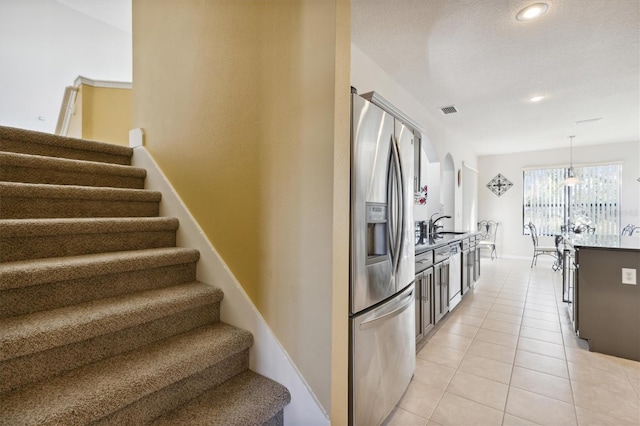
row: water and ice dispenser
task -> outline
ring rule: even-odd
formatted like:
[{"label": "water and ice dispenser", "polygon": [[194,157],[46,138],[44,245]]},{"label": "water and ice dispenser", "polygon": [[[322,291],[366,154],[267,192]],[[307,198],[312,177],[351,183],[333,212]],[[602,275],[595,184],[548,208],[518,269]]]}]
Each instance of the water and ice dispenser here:
[{"label": "water and ice dispenser", "polygon": [[388,249],[389,239],[387,231],[388,227],[387,208],[387,204],[383,203],[366,203],[366,210],[367,232],[367,264],[374,263],[384,260],[388,254]]}]

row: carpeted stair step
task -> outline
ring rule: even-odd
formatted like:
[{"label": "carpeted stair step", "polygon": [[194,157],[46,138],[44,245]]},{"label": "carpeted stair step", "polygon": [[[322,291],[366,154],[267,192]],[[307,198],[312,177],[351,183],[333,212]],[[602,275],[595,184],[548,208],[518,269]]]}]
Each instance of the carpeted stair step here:
[{"label": "carpeted stair step", "polygon": [[112,298],[45,312],[0,320],[2,347],[0,351],[0,392],[11,390],[24,385],[80,366],[135,349],[139,347],[219,320],[219,305],[223,295],[221,290],[195,282],[172,287]]},{"label": "carpeted stair step", "polygon": [[8,127],[0,126],[0,151],[82,160],[126,165],[130,165],[133,152],[132,148],[113,144],[89,141],[50,134]]},{"label": "carpeted stair step", "polygon": [[57,309],[38,312],[21,316],[11,317],[0,320],[0,361],[22,356],[81,341],[144,323],[191,308],[206,305],[217,304],[222,298],[222,290],[197,282],[175,286],[151,290],[88,302]]},{"label": "carpeted stair step", "polygon": [[88,254],[176,246],[176,232],[180,222],[174,218],[156,217],[144,218],[123,218],[39,219],[18,219],[0,220],[0,261],[5,262],[52,257],[74,256]]},{"label": "carpeted stair step", "polygon": [[25,154],[0,152],[0,181],[55,184],[60,185],[73,185],[115,187],[137,189],[143,189],[146,173],[145,169],[122,165],[109,164],[105,163]]},{"label": "carpeted stair step", "polygon": [[162,391],[151,394],[139,400],[120,409],[112,414],[92,423],[93,426],[133,425],[150,424],[153,420],[186,403],[208,390],[247,370],[249,363],[249,349],[245,349],[201,371],[162,389]]},{"label": "carpeted stair step", "polygon": [[[121,420],[111,424],[138,424],[142,422],[130,420],[135,415],[138,419],[146,413],[155,417],[169,411],[206,390],[240,373],[248,367],[248,349],[252,344],[252,335],[248,332],[219,322],[181,334],[127,353],[96,362],[1,395],[0,424],[13,425],[40,425],[45,424],[76,425],[87,424],[108,416],[116,416]],[[220,363],[223,368],[215,368]]]},{"label": "carpeted stair step", "polygon": [[254,340],[249,332],[220,322],[221,290],[196,281],[197,250],[175,247],[178,220],[158,217],[162,193],[144,190],[145,169],[131,167],[132,148],[0,126],[0,425],[66,425],[193,424],[283,425],[283,407],[292,399],[285,387],[249,371],[249,352]]},{"label": "carpeted stair step", "polygon": [[192,249],[172,247],[156,249],[129,251],[59,258],[48,258],[29,261],[20,261],[3,263],[0,269],[0,317],[14,316],[72,305],[98,299],[157,288],[161,288],[196,280],[196,263],[199,258],[199,251]]},{"label": "carpeted stair step", "polygon": [[152,424],[156,426],[188,425],[217,426],[242,426],[281,425],[283,421],[283,407],[289,403],[291,398],[287,389],[278,383],[249,370],[238,375],[224,383],[210,390],[170,413],[155,420]]},{"label": "carpeted stair step", "polygon": [[0,219],[51,218],[94,217],[158,217],[161,192],[130,189],[74,186],[0,182]]}]

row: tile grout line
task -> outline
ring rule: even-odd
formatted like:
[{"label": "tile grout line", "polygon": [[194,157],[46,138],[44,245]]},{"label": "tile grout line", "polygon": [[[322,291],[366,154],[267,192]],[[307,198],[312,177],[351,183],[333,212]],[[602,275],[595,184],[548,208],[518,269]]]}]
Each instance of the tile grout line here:
[{"label": "tile grout line", "polygon": [[[568,377],[569,387],[571,391],[571,396],[572,400],[573,410],[575,417],[576,424],[580,425],[579,424],[578,416],[577,412],[576,401],[575,395],[573,387],[573,383],[571,379],[571,373],[569,367],[569,362],[566,347],[566,341],[564,333],[562,332],[562,328],[563,324],[560,320],[560,307],[558,304],[558,296],[555,290],[555,283],[552,279],[552,284],[554,284],[554,294],[556,301],[556,309],[558,314],[558,318],[560,322],[560,332],[562,339],[563,352],[565,357],[565,365],[567,369],[567,373]],[[566,305],[561,307],[566,308]],[[559,290],[562,292],[562,289]]]},{"label": "tile grout line", "polygon": [[[494,302],[497,297],[497,294],[499,294],[503,287],[503,285],[502,285],[496,295],[496,296],[493,297],[491,304],[482,322],[478,328],[478,330],[472,339],[471,343],[470,344],[465,352],[465,357],[468,352],[469,348],[474,341],[476,341],[477,335],[477,334],[482,327],[487,318],[486,318],[489,312],[490,312],[490,308],[494,305]],[[453,379],[459,371],[460,371],[466,374],[470,374],[476,376],[475,374],[464,372],[466,371],[460,370],[460,365],[462,364],[462,360],[457,366],[451,381],[447,384],[447,389],[446,387],[445,392],[447,392],[450,386]],[[482,405],[489,408],[496,410],[496,408],[480,402],[469,399],[465,397],[452,392],[450,393],[456,396],[472,402],[478,404]],[[501,424],[504,423],[504,418],[506,406],[506,397],[505,399],[505,405],[501,411],[502,411],[502,415]],[[505,384],[485,377],[479,376],[477,376],[490,381],[502,384]],[[478,285],[482,285],[482,281],[480,281]],[[483,356],[472,354],[483,358],[487,357],[481,357]],[[507,389],[507,394],[508,392],[508,387]],[[481,341],[483,340],[478,340]],[[495,361],[497,360],[492,360]],[[443,395],[444,397],[444,392]]]},{"label": "tile grout line", "polygon": [[563,344],[562,344],[564,356],[565,356],[564,363],[567,370],[568,381],[571,392],[571,396],[573,411],[575,418],[576,425],[578,422],[578,418],[573,389],[570,372],[569,370],[567,352],[566,354],[565,337],[563,332],[562,334],[562,324],[560,321],[560,313],[559,311],[557,294],[555,288],[556,283],[554,281],[552,276],[551,280],[551,284],[554,291],[553,292],[555,303],[556,312],[558,316],[558,321],[560,325],[560,332]]},{"label": "tile grout line", "polygon": [[[492,310],[493,307],[497,305],[496,300],[504,289],[509,288],[523,288],[512,285],[507,286],[507,284],[513,276],[513,265],[510,270],[510,274],[505,275],[501,274],[499,275],[501,283],[498,291],[494,295],[494,289],[498,286],[491,285],[485,280],[479,281],[479,289],[484,284],[490,287],[488,293],[493,295],[482,294],[482,299],[491,298],[491,303],[488,307],[488,311],[484,306],[479,310],[487,311],[479,326],[475,325],[473,327],[477,329],[475,334],[470,339],[471,343],[462,351],[457,348],[452,348],[447,346],[447,349],[463,353],[463,357],[470,353],[469,350],[470,346],[474,341],[485,342],[481,339],[477,339],[477,335],[480,329],[488,318],[486,318]],[[532,283],[535,277],[534,271],[529,271],[526,283],[517,283],[515,284],[521,286],[524,284],[526,289],[524,303],[520,316],[520,324],[519,324],[517,337],[519,342],[522,335],[522,331],[524,326],[522,323],[525,317],[526,303],[532,301],[529,292],[533,290]],[[558,305],[558,294],[554,291],[548,295],[552,294],[555,301],[554,309],[558,317],[557,321],[561,327],[560,331],[563,348],[563,354],[565,357],[563,365],[564,365],[568,373],[568,362],[566,341],[570,337],[564,335],[562,326],[563,326],[559,313],[563,306]],[[508,414],[517,418],[524,418],[508,413],[506,409],[509,399],[510,392],[512,385],[512,379],[515,367],[515,359],[518,349],[517,343],[514,352],[514,356],[511,363],[511,373],[509,379],[507,395],[502,413],[502,423],[504,423],[506,415]],[[451,385],[452,380],[449,380],[445,388],[437,399],[434,405],[434,409],[426,419],[428,421],[431,421],[433,415],[437,410],[446,392],[448,392]],[[573,393],[572,381],[568,378],[569,382],[571,393],[574,416],[575,421],[577,422],[577,407]],[[452,395],[481,405],[495,410],[496,408],[487,404],[470,399],[452,392],[450,392]],[[452,378],[456,375],[455,374],[461,371],[462,359],[460,362],[456,363]],[[566,402],[562,400],[525,389],[523,390],[562,402]],[[529,369],[543,374],[561,378],[565,378],[543,371],[540,371]],[[630,371],[624,369],[624,374],[626,381],[630,381]],[[546,278],[544,283],[550,283],[552,289],[555,289],[555,282]],[[401,407],[397,407],[414,414],[422,419],[426,418],[419,414]],[[443,332],[465,338],[469,338],[469,336],[460,335],[443,330]],[[503,383],[489,378],[485,377],[483,378],[493,382],[505,384]],[[537,290],[545,289],[545,287],[534,286]],[[549,343],[556,344],[553,342],[548,342],[544,340],[539,340],[541,343]],[[494,343],[495,345],[499,346],[510,347],[498,343]],[[551,332],[551,330],[541,329],[537,329],[546,332]],[[548,355],[539,354],[532,352],[534,354],[548,357]],[[491,358],[487,358],[496,362],[501,362]],[[500,332],[496,330],[486,329],[490,331]],[[514,389],[522,389],[520,388],[514,386]],[[479,355],[475,355],[482,358],[486,358]],[[531,338],[532,339],[537,341],[539,339]],[[634,387],[634,391],[637,395],[637,392]],[[546,294],[543,290],[542,294]],[[539,320],[545,321],[543,318]],[[494,342],[486,342],[490,344]],[[512,334],[510,333],[502,333],[505,334]],[[527,369],[527,367],[521,367]],[[465,307],[464,305],[460,307]]]},{"label": "tile grout line", "polygon": [[[576,405],[575,394],[573,388],[573,382],[569,367],[569,360],[567,354],[567,344],[566,346],[567,337],[563,331],[563,322],[559,320],[561,319],[560,310],[562,309],[566,309],[566,306],[558,304],[558,294],[554,289],[554,296],[556,300],[556,308],[561,329],[563,352],[565,356],[565,365],[567,369],[568,379],[569,385],[571,392],[572,403],[576,424],[580,425],[577,412],[577,408],[581,408],[590,409],[598,413],[615,418],[617,418],[608,413],[592,407],[584,407]],[[623,374],[628,381],[630,381],[629,377],[623,369]],[[551,282],[555,289],[557,283],[552,278]],[[635,393],[637,394],[637,391],[631,386]],[[569,336],[573,338],[573,335]],[[598,368],[597,366],[592,368]]]},{"label": "tile grout line", "polygon": [[[514,357],[511,370],[507,392],[507,396],[505,400],[505,405],[503,415],[503,419],[502,424],[504,424],[504,420],[507,413],[507,408],[512,387],[511,384],[515,367],[515,359],[517,355],[518,347],[520,339],[521,332],[522,326],[522,319],[521,317],[521,321],[518,333],[518,338],[516,344],[516,349],[514,353]],[[529,271],[528,276],[525,295],[524,305],[522,310],[522,318],[524,316],[524,311],[526,308],[526,300],[528,296],[529,283],[531,278],[531,271]]]},{"label": "tile grout line", "polygon": [[[509,379],[509,383],[507,383],[507,393],[503,407],[502,411],[502,415],[501,424],[504,424],[505,417],[507,413],[506,410],[511,384],[511,378],[513,374],[513,369],[515,361],[515,354],[517,350],[517,342],[516,344],[516,348],[514,351],[514,357],[511,363],[511,373]],[[491,309],[495,304],[495,300],[500,293],[501,293],[505,286],[505,281],[503,281],[498,292],[491,305],[488,311],[491,311]],[[510,273],[514,266],[512,266],[506,276],[504,280],[508,279]],[[518,340],[520,333],[518,331]],[[524,314],[524,308],[523,311]],[[509,333],[504,333],[507,334]]]},{"label": "tile grout line", "polygon": [[[520,333],[520,329],[518,332],[516,343],[516,348],[514,352],[514,357],[512,361],[511,370],[511,372],[509,376],[509,382],[507,385],[507,394],[505,398],[501,424],[504,424],[505,420],[505,417],[507,413],[507,407],[509,395],[511,387],[511,383],[513,372],[515,360],[515,356],[517,352],[517,346],[519,338]],[[500,290],[499,294],[501,293],[504,288],[504,283],[503,283]],[[523,314],[524,312],[524,307],[523,309]]]},{"label": "tile grout line", "polygon": [[[526,283],[523,283],[521,278],[514,275],[514,266],[510,265],[509,271],[506,275],[501,273],[496,275],[493,279],[496,280],[490,283],[485,279],[478,282],[478,288],[482,288],[483,284],[487,286],[487,293],[480,292],[480,295],[483,300],[490,299],[491,303],[488,305],[488,309],[483,306],[476,309],[487,311],[479,326],[474,324],[473,327],[476,328],[476,333],[470,338],[471,343],[462,351],[448,347],[448,349],[463,352],[463,357],[470,353],[469,349],[473,342],[486,342],[477,338],[480,330],[489,318],[486,317],[492,312],[496,312],[492,308],[497,305],[496,301],[505,289],[518,289],[525,288],[524,300],[521,314],[517,315],[521,318],[518,330],[516,347],[514,351],[514,356],[511,363],[511,373],[509,378],[507,394],[502,412],[502,423],[504,423],[507,413],[511,416],[525,420],[528,419],[511,414],[506,411],[511,391],[515,366],[515,360],[518,350],[518,344],[523,336],[524,319],[530,317],[525,317],[525,312],[527,309],[527,302],[531,303],[535,301],[545,301],[547,297],[553,295],[554,304],[552,309],[557,316],[556,320],[549,321],[548,319],[531,317],[532,320],[556,323],[560,325],[560,339],[563,347],[562,352],[565,357],[562,364],[565,368],[567,372],[567,377],[557,376],[546,371],[540,371],[525,367],[521,368],[533,371],[542,374],[568,380],[571,394],[571,404],[573,405],[574,421],[578,423],[577,406],[575,400],[572,377],[569,373],[568,347],[567,342],[571,337],[570,333],[565,336],[564,322],[560,312],[566,307],[559,303],[559,294],[556,290],[558,284],[554,274],[537,275],[534,270],[528,271]],[[636,397],[638,397],[640,393],[632,384],[633,375],[632,370],[625,368],[627,366],[621,365],[621,369],[626,382],[631,386]],[[452,380],[450,379],[442,393],[435,403],[434,408],[427,419],[427,422],[431,420],[434,414],[437,410],[445,394],[451,386]],[[566,404],[566,401],[550,396],[515,386],[512,389],[521,389],[525,391],[558,401]],[[453,395],[495,410],[497,408],[451,392],[449,392]],[[461,370],[462,360],[456,364],[452,378]],[[548,341],[532,337],[528,338],[543,343],[557,345],[554,341]],[[543,328],[532,327],[543,332],[556,333],[556,331]],[[557,360],[559,359],[545,354],[534,352],[529,352],[532,354],[552,358]],[[465,338],[469,338],[469,336],[453,333],[443,330],[443,332]],[[509,346],[488,341],[488,343],[509,348]],[[478,376],[493,382],[502,383],[487,377]],[[495,291],[498,286],[494,284],[498,279],[501,283],[499,286],[499,290]],[[515,315],[510,312],[501,312],[504,314]],[[490,277],[494,276],[493,271],[487,275]],[[599,410],[595,410],[599,413],[609,415]],[[491,331],[501,333],[497,330],[485,329]],[[502,362],[490,358],[486,358],[498,362]],[[415,413],[414,413],[423,419],[425,418]],[[550,293],[545,292],[550,288]],[[473,354],[482,358],[486,357]],[[577,349],[583,349],[580,345]],[[541,308],[546,305],[540,304]],[[529,294],[534,292],[539,294]],[[483,278],[487,278],[486,274]],[[465,308],[464,304],[461,308]],[[531,327],[530,324],[526,327]],[[464,325],[471,325],[462,323]]]},{"label": "tile grout line", "polygon": [[[523,310],[522,318],[524,319],[524,310],[526,310],[527,299],[529,299],[529,291],[531,287],[531,273],[530,271],[527,286],[527,290],[525,298],[525,306]],[[526,389],[523,389],[513,385],[513,388],[521,389],[525,391],[533,393],[538,395],[556,400],[560,402],[567,402],[555,398]],[[547,375],[555,377],[559,377],[552,374],[542,372],[524,367],[518,367],[520,368],[529,370],[534,371],[538,373]],[[509,386],[509,393],[510,395],[512,386],[511,381],[516,366],[515,363],[515,357],[511,376]],[[554,299],[556,299],[556,312],[557,310],[557,298],[554,290]],[[505,415],[508,414],[512,416],[519,417],[514,415],[506,412],[506,405],[505,408]],[[521,333],[519,333],[518,338],[518,342],[520,341]],[[520,331],[524,325],[521,322]],[[516,348],[516,354],[517,356],[517,351],[522,349]],[[540,341],[547,344],[551,342]],[[575,413],[575,404],[571,404],[574,406],[574,415]],[[509,394],[507,397],[507,405],[508,403]],[[529,419],[524,418],[522,419],[530,421]],[[574,398],[572,393],[572,403]],[[522,350],[524,352],[528,352],[530,351]],[[566,362],[566,353],[565,355],[565,364]],[[551,282],[552,288],[553,286],[553,282]],[[576,415],[576,422],[577,420],[577,413]],[[542,355],[541,353],[536,355]],[[531,352],[535,354],[535,352]]]},{"label": "tile grout line", "polygon": [[[435,404],[433,410],[426,419],[425,425],[429,423],[432,418],[449,387],[453,378],[459,370],[462,359],[457,365],[454,370],[452,377],[447,383],[445,388]],[[448,349],[453,350],[464,353],[463,358],[467,353],[469,346],[467,346],[465,350],[461,351],[448,347]],[[405,410],[420,417],[425,418],[417,413],[404,409]],[[454,393],[453,393],[452,394],[464,399],[468,399]],[[423,350],[429,342],[429,341],[423,346]],[[473,341],[476,335],[470,339]],[[397,405],[395,406],[398,408],[402,408]],[[455,334],[454,332],[449,334]],[[466,337],[465,335],[460,337]],[[450,320],[451,318],[446,319]],[[439,328],[442,329],[442,326]],[[443,324],[443,326],[445,325],[447,324]],[[464,323],[461,324],[465,325]],[[435,333],[434,336],[435,338]],[[471,401],[474,402],[476,401]]]},{"label": "tile grout line", "polygon": [[[464,373],[469,374],[459,369],[462,363],[462,359],[455,369],[454,373],[448,383],[442,395],[435,406],[434,410],[431,414],[428,420],[430,422],[431,418],[436,411],[445,394],[448,390],[450,386],[453,379],[460,370]],[[496,410],[496,408],[483,403],[477,401],[471,400],[465,397],[452,392],[449,392],[453,395],[471,402],[482,405],[489,408]],[[471,338],[471,342],[464,351],[465,357],[468,352],[470,345],[476,340],[477,333]],[[502,412],[502,416],[501,425],[504,421],[505,410],[503,408]],[[482,322],[478,328],[478,332],[486,318],[486,314]],[[493,297],[491,304],[493,307],[493,301],[497,297]],[[479,281],[479,285],[481,285],[483,281]],[[494,381],[497,383],[502,383],[500,382]],[[506,398],[505,400],[505,406],[506,404]],[[490,379],[484,378],[490,380]]]}]

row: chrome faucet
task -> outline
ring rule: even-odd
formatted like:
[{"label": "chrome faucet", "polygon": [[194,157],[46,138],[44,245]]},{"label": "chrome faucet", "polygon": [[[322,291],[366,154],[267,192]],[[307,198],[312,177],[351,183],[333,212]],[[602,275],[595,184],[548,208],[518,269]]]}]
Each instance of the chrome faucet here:
[{"label": "chrome faucet", "polygon": [[438,214],[437,212],[430,217],[429,224],[429,234],[433,235],[437,233],[440,228],[441,230],[442,226],[443,225],[436,225],[438,221],[442,219],[451,218],[451,216],[447,215],[442,216],[435,219],[435,220],[432,218]]}]

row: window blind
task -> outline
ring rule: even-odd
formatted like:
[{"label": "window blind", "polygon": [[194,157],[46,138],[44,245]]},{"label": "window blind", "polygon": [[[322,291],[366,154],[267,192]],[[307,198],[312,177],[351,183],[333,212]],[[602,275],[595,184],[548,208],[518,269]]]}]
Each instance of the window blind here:
[{"label": "window blind", "polygon": [[595,226],[597,235],[618,235],[619,229],[620,203],[621,165],[600,165],[575,168],[576,176],[582,181],[579,185],[569,188],[569,217],[571,222]]},{"label": "window blind", "polygon": [[527,224],[532,221],[541,235],[552,235],[559,234],[563,225],[569,223],[587,225],[595,228],[597,235],[617,235],[619,231],[619,218],[620,210],[619,205],[621,174],[622,166],[618,164],[574,167],[575,174],[582,183],[573,187],[569,187],[562,185],[563,180],[569,175],[569,168],[528,169],[523,171],[523,227],[525,234],[528,234]]}]

